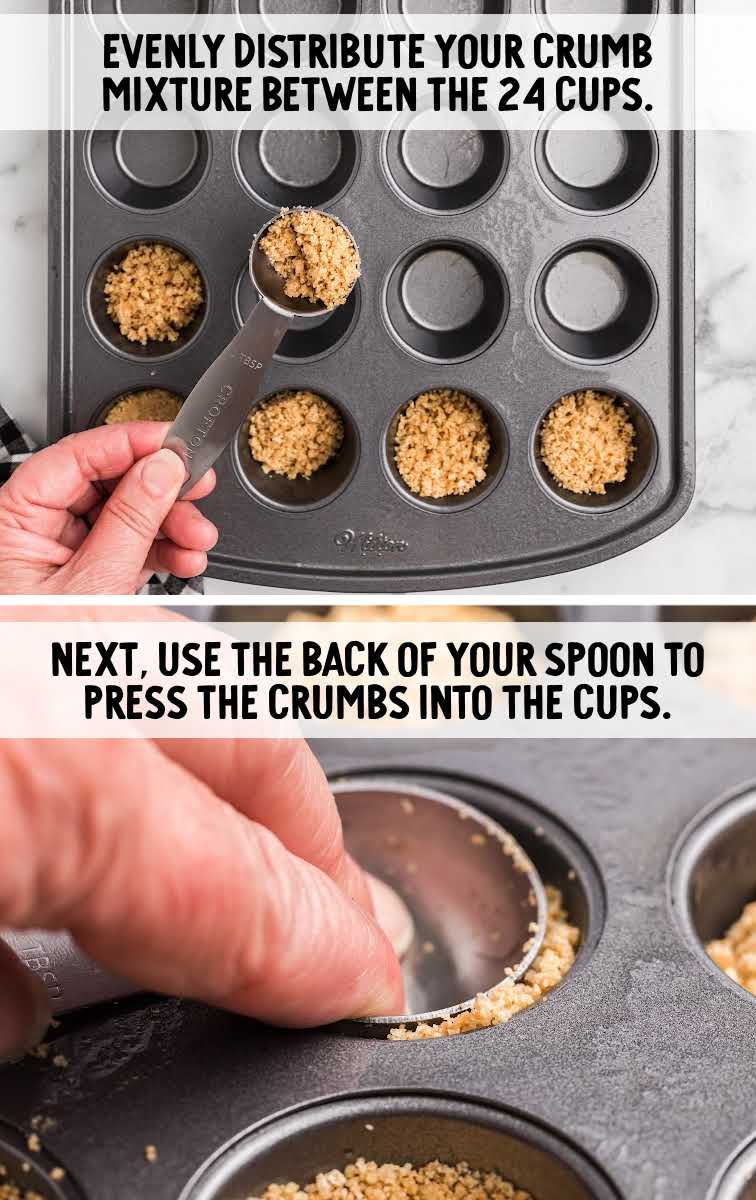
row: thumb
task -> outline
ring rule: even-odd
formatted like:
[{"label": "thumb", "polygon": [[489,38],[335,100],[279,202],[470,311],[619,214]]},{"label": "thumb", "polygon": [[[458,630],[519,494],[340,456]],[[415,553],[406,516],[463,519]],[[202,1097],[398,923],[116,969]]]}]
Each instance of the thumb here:
[{"label": "thumb", "polygon": [[162,449],[135,464],[122,479],[106,503],[91,532],[66,569],[72,575],[76,591],[117,594],[135,593],[150,551],[162,525],[176,501],[186,478],[185,468],[179,457],[170,449]]},{"label": "thumb", "polygon": [[26,966],[0,938],[0,1061],[21,1056],[42,1040],[51,1020],[50,1005],[46,989],[37,975]]}]

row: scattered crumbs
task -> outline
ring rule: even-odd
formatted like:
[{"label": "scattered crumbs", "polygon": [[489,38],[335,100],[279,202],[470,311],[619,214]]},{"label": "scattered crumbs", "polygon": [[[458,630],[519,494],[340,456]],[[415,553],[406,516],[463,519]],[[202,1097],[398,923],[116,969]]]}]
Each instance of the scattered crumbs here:
[{"label": "scattered crumbs", "polygon": [[711,941],[706,946],[706,952],[714,963],[730,978],[752,994],[756,996],[756,901],[746,905],[737,921],[728,929],[723,938]]},{"label": "scattered crumbs", "polygon": [[56,1119],[50,1116],[42,1114],[37,1114],[32,1117],[30,1124],[31,1128],[38,1133],[42,1133],[47,1132],[56,1127],[57,1123]]},{"label": "scattered crumbs", "polygon": [[471,844],[477,847],[481,847],[487,845],[487,840],[485,836],[479,833],[471,835],[470,840]]},{"label": "scattered crumbs", "polygon": [[394,457],[399,473],[411,492],[422,497],[438,499],[453,495],[463,496],[485,479],[491,446],[489,429],[480,405],[464,392],[443,388],[422,393],[409,403],[398,419],[394,441]]},{"label": "scattered crumbs", "polygon": [[30,1049],[28,1053],[32,1056],[41,1059],[47,1059],[49,1055],[50,1047],[48,1043],[42,1042]]},{"label": "scattered crumbs", "polygon": [[422,950],[424,954],[429,955],[435,953],[435,944],[431,941],[425,941],[422,946]]},{"label": "scattered crumbs", "polygon": [[403,812],[407,815],[412,815],[415,811],[415,804],[408,798],[402,797],[399,802]]},{"label": "scattered crumbs", "polygon": [[41,1149],[41,1144],[40,1139],[37,1133],[30,1133],[26,1140],[26,1144],[29,1151],[33,1153],[38,1153]]},{"label": "scattered crumbs", "polygon": [[59,1166],[55,1166],[50,1170],[49,1174],[51,1179],[55,1181],[62,1181],[65,1177],[66,1174],[64,1169]]},{"label": "scattered crumbs", "polygon": [[64,1069],[69,1066],[69,1060],[63,1053],[58,1053],[53,1057],[52,1062],[56,1068]]},{"label": "scattered crumbs", "polygon": [[635,430],[624,404],[614,396],[589,390],[563,396],[547,414],[540,431],[540,451],[543,462],[554,479],[568,491],[577,494],[606,495],[606,484],[623,482],[635,455]]},{"label": "scattered crumbs", "polygon": [[360,274],[360,257],[355,243],[345,228],[331,216],[314,209],[283,209],[279,218],[272,223],[260,241],[260,246],[276,273],[285,280],[284,293],[292,299],[300,298],[322,304],[328,309],[344,305]]},{"label": "scattered crumbs", "polygon": [[370,1132],[374,1131],[375,1127],[374,1125],[370,1123],[366,1123],[365,1125],[365,1129]]},{"label": "scattered crumbs", "polygon": [[574,881],[576,878],[576,872],[571,867],[568,872],[567,877],[569,881]]},{"label": "scattered crumbs", "polygon": [[536,826],[534,831],[535,835],[539,837],[544,837],[545,831],[541,825]]},{"label": "scattered crumbs", "polygon": [[27,1161],[23,1161],[21,1164],[21,1171],[24,1173],[30,1173],[31,1169],[31,1164]]},{"label": "scattered crumbs", "polygon": [[155,1163],[158,1158],[158,1152],[156,1146],[152,1144],[147,1144],[144,1149],[144,1154],[145,1160],[149,1163]]},{"label": "scattered crumbs", "polygon": [[308,479],[335,456],[341,447],[344,439],[344,423],[337,409],[321,395],[309,390],[286,390],[277,393],[254,410],[249,419],[249,446],[253,459],[260,464],[264,473],[281,475],[290,480],[301,477]]},{"label": "scattered crumbs", "polygon": [[478,995],[469,1009],[435,1024],[420,1023],[413,1029],[403,1025],[389,1031],[390,1040],[418,1040],[457,1035],[502,1024],[547,995],[564,977],[573,965],[580,938],[580,930],[569,923],[561,892],[556,887],[546,886],[548,911],[543,943],[531,966],[520,983],[509,977],[489,991]]},{"label": "scattered crumbs", "polygon": [[182,399],[174,393],[162,388],[148,388],[120,395],[108,410],[104,419],[104,424],[109,425],[134,421],[171,422],[175,420],[183,404]]},{"label": "scattered crumbs", "polygon": [[[298,1183],[272,1184],[262,1194],[259,1200],[377,1200],[413,1200],[417,1197],[436,1200],[533,1200],[531,1194],[517,1187],[494,1171],[479,1171],[462,1162],[452,1166],[436,1160],[417,1167],[410,1164],[379,1164],[360,1158],[344,1167],[343,1171],[335,1169],[318,1175],[313,1182],[303,1185]],[[258,1200],[249,1196],[246,1200]]]},{"label": "scattered crumbs", "polygon": [[127,340],[145,345],[149,342],[177,342],[180,331],[192,322],[204,302],[204,288],[199,270],[191,260],[175,248],[159,243],[137,245],[129,250],[121,262],[110,271],[104,287],[109,315]]}]

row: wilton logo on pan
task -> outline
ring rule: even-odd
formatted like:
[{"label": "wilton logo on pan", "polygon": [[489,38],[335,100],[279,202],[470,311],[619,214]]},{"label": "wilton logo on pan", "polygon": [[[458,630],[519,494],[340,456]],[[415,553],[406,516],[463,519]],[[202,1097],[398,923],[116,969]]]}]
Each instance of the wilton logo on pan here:
[{"label": "wilton logo on pan", "polygon": [[233,395],[233,387],[229,383],[222,386],[214,403],[209,408],[187,444],[186,457],[191,460],[195,451],[201,447],[205,439],[213,428],[217,419]]},{"label": "wilton logo on pan", "polygon": [[403,539],[393,538],[383,532],[363,531],[355,531],[351,529],[341,531],[334,535],[333,540],[334,544],[341,553],[358,552],[364,556],[373,555],[379,557],[387,553],[404,553],[408,548],[408,542]]}]

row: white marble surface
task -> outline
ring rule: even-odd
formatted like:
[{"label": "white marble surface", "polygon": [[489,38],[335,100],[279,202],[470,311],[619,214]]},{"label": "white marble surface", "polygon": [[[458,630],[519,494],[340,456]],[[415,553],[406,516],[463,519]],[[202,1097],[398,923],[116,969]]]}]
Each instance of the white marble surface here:
[{"label": "white marble surface", "polygon": [[[756,219],[756,135],[710,134],[699,136],[697,247],[698,334],[697,397],[698,489],[691,510],[677,526],[654,541],[619,558],[581,571],[487,591],[520,595],[747,595],[756,594]],[[44,439],[46,330],[46,148],[44,136],[20,133],[0,136],[0,259],[3,283],[0,292],[0,395],[3,403],[37,439]],[[261,594],[265,591],[208,581],[208,592]]]}]

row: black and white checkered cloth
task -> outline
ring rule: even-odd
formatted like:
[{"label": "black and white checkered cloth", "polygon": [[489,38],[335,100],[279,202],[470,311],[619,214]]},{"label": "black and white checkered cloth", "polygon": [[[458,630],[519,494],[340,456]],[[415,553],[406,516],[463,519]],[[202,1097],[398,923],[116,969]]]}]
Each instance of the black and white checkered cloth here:
[{"label": "black and white checkered cloth", "polygon": [[[7,481],[14,470],[31,456],[37,448],[33,442],[22,431],[0,405],[0,486]],[[159,596],[175,596],[205,593],[201,576],[190,580],[182,580],[173,576],[153,575],[140,594]]]}]

